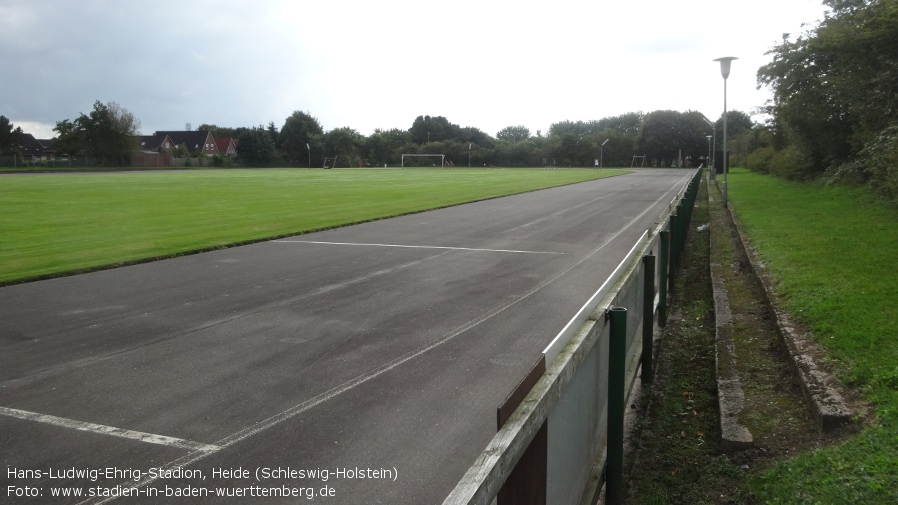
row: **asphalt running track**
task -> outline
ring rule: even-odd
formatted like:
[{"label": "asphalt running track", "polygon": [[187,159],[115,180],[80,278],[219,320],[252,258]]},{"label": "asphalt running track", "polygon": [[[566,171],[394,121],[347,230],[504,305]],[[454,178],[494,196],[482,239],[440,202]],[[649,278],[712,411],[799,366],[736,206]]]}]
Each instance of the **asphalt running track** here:
[{"label": "asphalt running track", "polygon": [[[0,456],[5,467],[2,503],[104,503],[106,498],[51,498],[51,492],[74,488],[99,495],[132,493],[111,503],[294,503],[299,499],[269,496],[314,491],[316,502],[332,504],[440,504],[495,433],[495,409],[538,358],[542,350],[606,278],[687,181],[690,173],[680,170],[653,170],[241,247],[88,274],[0,288]],[[241,494],[245,497],[215,497],[215,491]],[[164,496],[194,494],[186,500]]]}]

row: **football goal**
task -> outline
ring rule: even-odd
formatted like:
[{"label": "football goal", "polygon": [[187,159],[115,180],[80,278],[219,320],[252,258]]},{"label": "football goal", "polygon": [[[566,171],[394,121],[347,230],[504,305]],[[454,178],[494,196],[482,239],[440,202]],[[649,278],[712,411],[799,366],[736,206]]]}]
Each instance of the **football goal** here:
[{"label": "football goal", "polygon": [[323,168],[327,169],[332,168],[338,168],[337,163],[341,160],[345,160],[345,168],[353,168],[353,163],[351,157],[348,155],[336,155],[333,157],[325,157],[324,159]]},{"label": "football goal", "polygon": [[[436,158],[439,158],[440,166],[442,169],[446,166],[444,154],[401,154],[401,166],[402,168],[406,167],[406,158],[423,158],[428,157],[433,159],[429,164],[432,166],[436,166]],[[427,163],[423,164],[412,164],[415,160],[409,159],[409,166],[427,166]]]}]

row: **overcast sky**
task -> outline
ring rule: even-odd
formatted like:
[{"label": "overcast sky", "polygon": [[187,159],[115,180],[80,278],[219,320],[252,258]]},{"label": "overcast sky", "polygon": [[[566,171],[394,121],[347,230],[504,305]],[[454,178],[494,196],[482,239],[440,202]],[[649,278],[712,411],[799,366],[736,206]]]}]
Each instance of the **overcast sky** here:
[{"label": "overcast sky", "polygon": [[457,125],[476,127],[493,136],[505,126],[524,125],[534,134],[559,121],[595,120],[634,111],[697,110],[713,120],[723,111],[723,80],[715,57],[736,56],[728,83],[728,108],[749,113],[768,99],[769,91],[756,89],[756,70],[771,59],[763,54],[789,33],[795,36],[824,17],[820,0],[510,0],[252,0],[158,0],[151,2],[88,0],[0,0],[0,113],[38,138],[52,138],[55,122],[90,112],[94,101],[115,101],[138,117],[144,134],[209,123],[234,127],[274,123],[279,127],[297,109],[317,117],[325,131],[346,126],[368,136],[376,129],[409,128],[418,115],[443,116]]}]

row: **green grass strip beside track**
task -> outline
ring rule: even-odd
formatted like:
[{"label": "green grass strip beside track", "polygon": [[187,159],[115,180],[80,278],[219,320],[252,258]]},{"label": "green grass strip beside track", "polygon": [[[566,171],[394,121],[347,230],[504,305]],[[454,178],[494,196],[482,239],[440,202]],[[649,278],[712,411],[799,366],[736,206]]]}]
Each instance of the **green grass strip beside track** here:
[{"label": "green grass strip beside track", "polygon": [[874,200],[864,188],[797,183],[735,169],[729,178],[729,195],[734,209],[772,276],[789,312],[813,332],[814,337],[828,349],[828,359],[843,380],[873,406],[861,433],[833,446],[797,456],[750,478],[749,488],[757,503],[872,504],[898,503],[898,270],[895,266],[898,249],[898,210]]}]

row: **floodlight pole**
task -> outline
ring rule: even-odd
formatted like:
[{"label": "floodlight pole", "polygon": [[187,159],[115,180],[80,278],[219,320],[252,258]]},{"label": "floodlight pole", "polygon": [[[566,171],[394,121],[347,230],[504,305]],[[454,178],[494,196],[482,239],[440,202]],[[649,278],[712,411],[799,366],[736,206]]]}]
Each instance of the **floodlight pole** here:
[{"label": "floodlight pole", "polygon": [[720,62],[721,74],[724,80],[724,101],[723,124],[723,172],[724,176],[723,195],[723,206],[727,208],[728,202],[728,193],[727,180],[728,170],[727,135],[727,81],[730,71],[731,62],[739,58],[733,57],[723,57],[713,60]]},{"label": "floodlight pole", "polygon": [[607,139],[601,144],[600,149],[600,166],[599,164],[600,169],[603,168],[603,149],[604,145],[611,139]]}]

